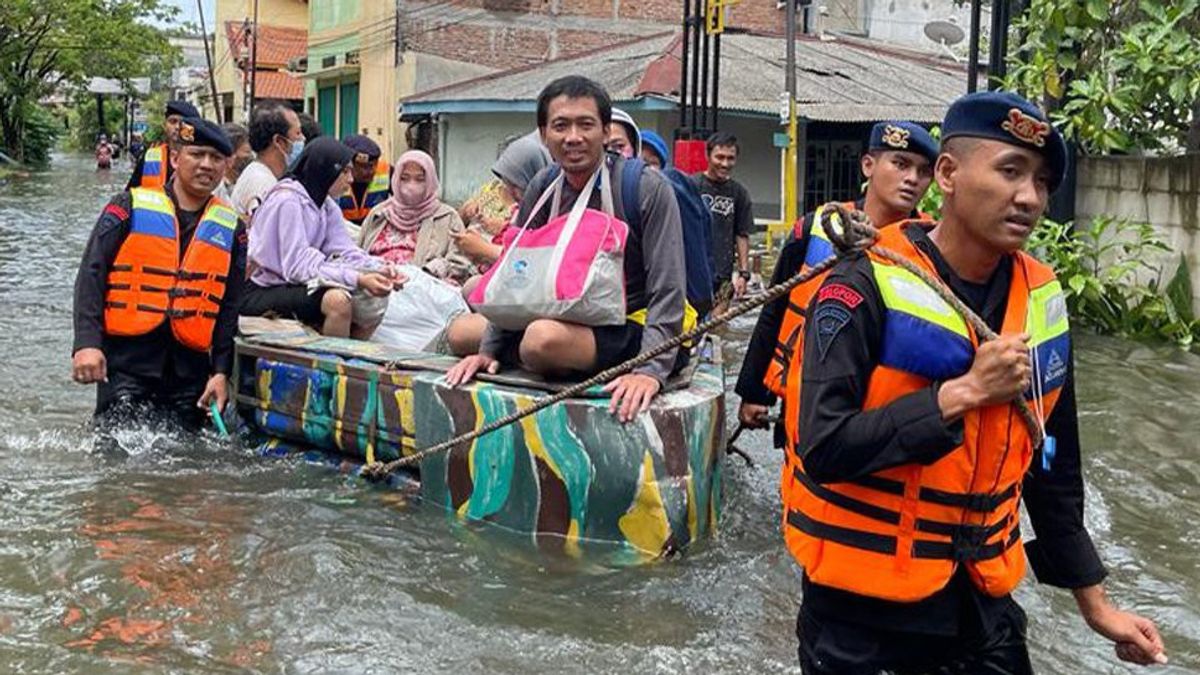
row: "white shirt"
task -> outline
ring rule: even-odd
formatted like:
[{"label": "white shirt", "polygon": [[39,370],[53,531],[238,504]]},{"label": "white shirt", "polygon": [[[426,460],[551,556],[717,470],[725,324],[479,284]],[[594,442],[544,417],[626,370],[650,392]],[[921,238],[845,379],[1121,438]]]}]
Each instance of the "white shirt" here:
[{"label": "white shirt", "polygon": [[266,194],[278,181],[269,167],[259,161],[255,160],[244,169],[237,182],[230,194],[230,201],[237,212],[245,221],[249,222],[251,217],[262,201]]}]

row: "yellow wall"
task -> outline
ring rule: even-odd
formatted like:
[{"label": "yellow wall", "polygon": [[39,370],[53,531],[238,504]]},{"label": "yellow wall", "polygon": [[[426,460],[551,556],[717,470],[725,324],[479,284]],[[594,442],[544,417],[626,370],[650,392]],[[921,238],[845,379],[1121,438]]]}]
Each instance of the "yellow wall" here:
[{"label": "yellow wall", "polygon": [[[359,86],[357,133],[367,135],[378,143],[389,163],[405,148],[403,134],[396,110],[399,94],[397,85],[401,69],[396,66],[394,22],[395,3],[378,0],[357,3],[353,0],[312,0],[311,23],[309,27],[309,84],[306,88],[308,98],[315,98],[317,88],[357,79]],[[319,72],[322,55],[341,54],[358,49],[359,59],[358,71],[342,69],[338,74],[323,78]],[[332,114],[336,119],[334,128],[340,128],[340,110],[326,111],[317,109],[312,112],[319,118]]]},{"label": "yellow wall", "polygon": [[[233,121],[245,123],[245,118],[242,107],[244,99],[240,73],[231,55],[224,25],[227,21],[241,22],[247,18],[253,21],[255,0],[217,0],[215,17],[205,17],[207,21],[213,21],[208,27],[215,35],[213,59],[215,66],[216,83],[219,96],[231,91],[234,96]],[[258,0],[258,16],[260,24],[307,30],[309,25],[308,4],[303,0]],[[215,119],[215,113],[211,107],[206,106],[201,112],[209,119]]]}]

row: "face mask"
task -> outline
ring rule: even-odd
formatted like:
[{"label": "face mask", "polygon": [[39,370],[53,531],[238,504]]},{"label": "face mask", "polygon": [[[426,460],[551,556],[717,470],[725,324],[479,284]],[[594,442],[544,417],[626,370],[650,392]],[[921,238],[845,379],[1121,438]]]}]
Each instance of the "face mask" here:
[{"label": "face mask", "polygon": [[303,151],[305,143],[305,139],[298,139],[300,140],[293,141],[287,157],[287,165],[289,169],[294,166]]},{"label": "face mask", "polygon": [[425,193],[425,186],[421,183],[410,182],[404,183],[400,186],[400,197],[403,202],[410,205],[415,205],[422,201]]}]

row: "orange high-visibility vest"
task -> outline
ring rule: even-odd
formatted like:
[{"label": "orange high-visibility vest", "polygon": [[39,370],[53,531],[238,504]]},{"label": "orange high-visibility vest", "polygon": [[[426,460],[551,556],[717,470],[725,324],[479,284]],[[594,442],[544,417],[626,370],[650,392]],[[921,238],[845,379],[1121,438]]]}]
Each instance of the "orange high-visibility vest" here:
[{"label": "orange high-visibility vest", "polygon": [[[786,545],[814,583],[888,601],[914,602],[943,589],[959,566],[964,564],[975,587],[996,598],[1011,592],[1024,576],[1025,560],[1019,529],[1019,504],[1022,480],[1035,454],[1029,432],[1011,403],[971,410],[963,417],[964,443],[929,466],[913,464],[894,467],[853,481],[819,484],[806,475],[799,454],[799,419],[787,418],[789,448],[784,490],[784,528]],[[968,372],[979,341],[972,328],[919,277],[886,260],[869,254],[885,312],[879,363],[872,372],[863,404],[864,410],[880,408],[905,395]],[[1036,383],[1025,397],[1048,418],[1066,377],[1069,342],[1067,312],[1061,286],[1049,267],[1022,252],[1013,255],[1013,272],[1001,334],[1030,333]],[[935,277],[934,265],[903,233],[916,223],[881,231],[880,245],[898,252]],[[789,374],[787,397],[799,399],[800,373]]]},{"label": "orange high-visibility vest", "polygon": [[[787,308],[782,318],[773,353],[763,380],[765,387],[777,397],[784,397],[786,374],[797,343],[802,338],[807,306],[827,275],[827,271],[795,287],[789,292]],[[827,205],[821,205],[815,212],[811,222],[805,258],[800,268],[803,272],[834,254],[834,250],[820,224],[820,218]],[[794,236],[800,238],[805,219],[801,219],[794,227]],[[849,210],[855,210],[855,202],[846,202],[841,205]]]},{"label": "orange high-visibility vest", "polygon": [[143,157],[142,172],[138,187],[164,189],[169,170],[169,146],[165,143],[156,143],[147,148]]},{"label": "orange high-visibility vest", "polygon": [[105,334],[120,336],[144,335],[156,329],[168,318],[175,338],[182,344],[197,351],[206,351],[211,347],[213,331],[225,291],[238,219],[231,207],[215,197],[211,199],[182,258],[179,263],[179,230],[173,203],[162,190],[135,188],[131,190],[133,203],[130,232],[118,251],[109,272],[104,314]]},{"label": "orange high-visibility vest", "polygon": [[376,166],[376,172],[364,193],[361,204],[356,199],[352,189],[348,189],[346,193],[339,198],[339,205],[346,220],[359,224],[364,220],[372,208],[387,199],[390,189],[389,163],[379,160]]}]

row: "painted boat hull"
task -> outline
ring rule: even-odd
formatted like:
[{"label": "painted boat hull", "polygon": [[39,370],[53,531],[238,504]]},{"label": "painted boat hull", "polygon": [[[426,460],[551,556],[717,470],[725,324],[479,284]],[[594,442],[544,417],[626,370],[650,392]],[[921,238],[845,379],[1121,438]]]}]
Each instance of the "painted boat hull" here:
[{"label": "painted boat hull", "polygon": [[[688,385],[662,394],[647,412],[625,426],[608,413],[608,397],[598,390],[586,397],[569,400],[449,452],[426,458],[419,463],[421,501],[441,507],[463,522],[490,524],[528,537],[538,548],[576,556],[597,554],[638,562],[680,551],[714,533],[719,516],[724,435],[724,384],[718,346],[710,342]],[[516,375],[451,389],[442,383],[443,373],[456,359],[433,354],[405,352],[377,344],[290,332],[238,338],[238,407],[251,426],[274,438],[270,446],[299,445],[339,456],[334,464],[393,459],[433,445],[504,416],[548,393],[540,382]]]}]

